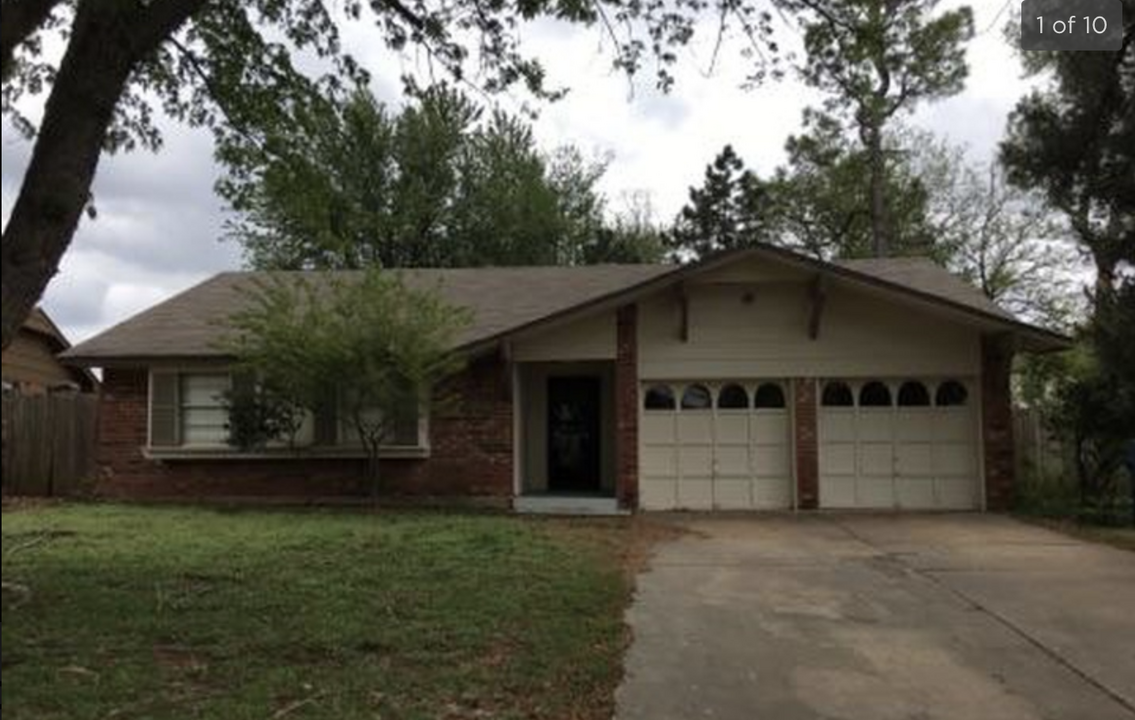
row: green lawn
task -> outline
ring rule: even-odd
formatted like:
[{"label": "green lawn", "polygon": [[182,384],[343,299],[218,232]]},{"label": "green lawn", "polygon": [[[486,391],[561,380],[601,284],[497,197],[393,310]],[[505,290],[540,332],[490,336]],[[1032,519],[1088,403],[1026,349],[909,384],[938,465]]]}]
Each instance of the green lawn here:
[{"label": "green lawn", "polygon": [[624,560],[640,533],[630,521],[538,521],[495,515],[414,512],[286,511],[232,511],[192,508],[61,505],[3,513],[3,580],[29,587],[30,596],[5,591],[2,630],[2,705],[5,718],[354,718],[609,717],[626,637],[621,618],[631,584]]},{"label": "green lawn", "polygon": [[1081,524],[1073,521],[1046,519],[1026,518],[1044,526],[1087,541],[1111,545],[1118,548],[1135,552],[1135,527],[1115,527]]}]

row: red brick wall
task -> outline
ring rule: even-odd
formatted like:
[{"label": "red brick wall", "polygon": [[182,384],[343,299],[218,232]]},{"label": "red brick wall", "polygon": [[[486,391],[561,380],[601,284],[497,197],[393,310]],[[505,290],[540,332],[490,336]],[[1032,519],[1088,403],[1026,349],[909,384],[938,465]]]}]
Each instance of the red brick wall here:
[{"label": "red brick wall", "polygon": [[[139,498],[180,497],[277,497],[314,499],[369,494],[363,459],[314,458],[278,460],[236,460],[150,461],[141,454],[147,440],[147,372],[145,368],[109,368],[104,372],[98,456],[100,475],[97,492],[105,496]],[[477,360],[444,385],[442,395],[451,399],[436,407],[430,417],[431,453],[429,459],[388,459],[381,463],[384,491],[392,495],[509,497],[512,493],[511,400],[506,376],[497,357]]]},{"label": "red brick wall", "polygon": [[637,305],[626,305],[617,310],[617,350],[615,370],[616,434],[616,489],[620,507],[633,510],[638,508],[638,472],[639,468],[638,449],[638,403],[637,340]]},{"label": "red brick wall", "polygon": [[817,381],[813,378],[798,378],[793,380],[793,396],[794,448],[797,489],[797,501],[799,509],[815,509],[819,506],[818,484]]},{"label": "red brick wall", "polygon": [[1012,508],[1014,496],[1015,454],[1012,419],[1010,378],[1012,353],[1005,340],[995,337],[983,337],[982,342],[981,417],[985,476],[986,508],[993,511],[1003,511]]}]

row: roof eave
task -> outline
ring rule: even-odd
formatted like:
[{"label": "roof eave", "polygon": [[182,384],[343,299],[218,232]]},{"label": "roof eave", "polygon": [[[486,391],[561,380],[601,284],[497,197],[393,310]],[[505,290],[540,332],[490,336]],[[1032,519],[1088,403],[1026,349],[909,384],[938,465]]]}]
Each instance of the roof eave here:
[{"label": "roof eave", "polygon": [[158,364],[231,362],[234,358],[228,355],[214,352],[208,352],[190,355],[185,354],[171,355],[144,354],[140,353],[118,354],[105,354],[60,355],[59,359],[64,365],[81,368],[136,367]]}]

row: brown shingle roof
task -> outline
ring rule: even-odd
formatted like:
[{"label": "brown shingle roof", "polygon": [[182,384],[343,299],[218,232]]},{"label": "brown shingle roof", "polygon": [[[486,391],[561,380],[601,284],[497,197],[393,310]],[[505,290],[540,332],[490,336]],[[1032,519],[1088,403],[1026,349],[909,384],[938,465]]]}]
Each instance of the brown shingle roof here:
[{"label": "brown shingle roof", "polygon": [[[402,271],[408,285],[420,288],[437,287],[448,303],[472,309],[473,321],[458,337],[458,346],[474,344],[674,271],[675,265],[599,265],[570,267],[497,267],[453,269],[411,269]],[[241,289],[250,289],[270,275],[265,272],[224,272],[145,311],[72,348],[65,356],[71,360],[90,361],[117,358],[169,358],[218,356],[217,342],[225,332],[222,321],[244,301]],[[281,275],[302,275],[315,282],[328,275],[319,272],[281,273]]]},{"label": "brown shingle roof", "polygon": [[835,265],[881,280],[913,289],[997,316],[1010,320],[1016,320],[1013,316],[988,298],[974,286],[960,277],[949,272],[929,259],[920,257],[902,257],[898,258],[878,258],[835,261]]},{"label": "brown shingle roof", "polygon": [[[561,267],[503,267],[402,270],[409,285],[416,287],[437,287],[448,302],[471,309],[474,319],[458,339],[458,347],[478,345],[553,317],[569,314],[578,309],[656,289],[708,269],[754,254],[843,276],[851,280],[949,306],[954,309],[1040,338],[1038,348],[1051,349],[1067,343],[1062,336],[1021,323],[969,284],[924,258],[895,258],[845,261],[829,264],[783,249],[770,246],[719,254],[692,265],[608,265]],[[64,353],[63,357],[84,364],[98,365],[101,361],[220,356],[217,344],[224,332],[223,319],[243,302],[241,288],[250,288],[270,274],[262,272],[224,272],[119,324]],[[301,274],[317,282],[327,274],[309,271]]]}]

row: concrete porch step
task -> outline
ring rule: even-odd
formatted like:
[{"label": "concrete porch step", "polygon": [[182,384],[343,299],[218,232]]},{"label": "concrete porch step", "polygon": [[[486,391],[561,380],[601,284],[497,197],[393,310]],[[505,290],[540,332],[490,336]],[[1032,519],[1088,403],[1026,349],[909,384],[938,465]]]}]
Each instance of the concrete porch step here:
[{"label": "concrete porch step", "polygon": [[629,514],[627,510],[620,509],[616,499],[612,497],[594,496],[559,495],[526,495],[513,498],[513,508],[517,513],[536,514],[616,516]]}]

